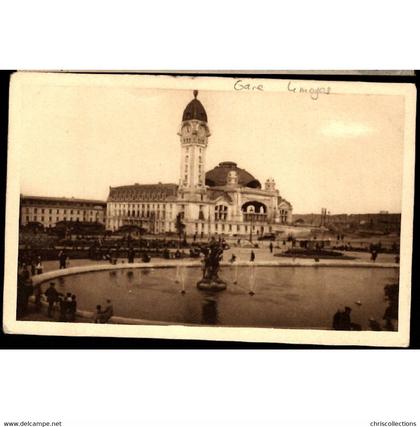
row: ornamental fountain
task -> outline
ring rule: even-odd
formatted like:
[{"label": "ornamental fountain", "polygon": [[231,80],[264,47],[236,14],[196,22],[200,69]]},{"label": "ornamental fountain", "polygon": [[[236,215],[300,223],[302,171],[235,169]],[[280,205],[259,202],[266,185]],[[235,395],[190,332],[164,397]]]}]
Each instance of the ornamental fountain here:
[{"label": "ornamental fountain", "polygon": [[227,283],[219,277],[220,263],[222,259],[224,249],[223,248],[223,244],[213,239],[208,246],[201,251],[204,253],[203,278],[197,282],[197,288],[201,290],[210,291],[221,291],[226,289]]}]

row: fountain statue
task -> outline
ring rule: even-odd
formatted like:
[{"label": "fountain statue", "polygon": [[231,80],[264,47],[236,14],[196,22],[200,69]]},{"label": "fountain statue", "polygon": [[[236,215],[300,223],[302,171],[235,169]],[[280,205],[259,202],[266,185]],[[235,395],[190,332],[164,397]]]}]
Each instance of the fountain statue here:
[{"label": "fountain statue", "polygon": [[214,291],[218,291],[225,290],[227,286],[226,282],[219,278],[220,262],[222,258],[223,252],[223,244],[220,242],[218,242],[213,239],[208,246],[201,251],[204,253],[203,278],[197,283],[197,288],[203,290]]}]

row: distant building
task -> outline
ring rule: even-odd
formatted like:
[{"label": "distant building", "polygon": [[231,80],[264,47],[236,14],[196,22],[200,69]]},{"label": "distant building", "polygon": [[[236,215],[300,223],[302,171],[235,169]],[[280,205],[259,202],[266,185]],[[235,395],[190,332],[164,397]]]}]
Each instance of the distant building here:
[{"label": "distant building", "polygon": [[76,221],[105,223],[106,202],[95,200],[70,198],[48,197],[20,195],[20,224],[24,226],[30,223],[40,223],[46,228],[55,226],[58,221]]},{"label": "distant building", "polygon": [[136,225],[153,233],[176,232],[177,217],[183,224],[187,235],[205,236],[214,235],[260,235],[276,232],[292,222],[292,205],[280,195],[273,179],[267,179],[263,188],[259,180],[233,162],[223,162],[206,173],[206,153],[210,132],[206,111],[197,97],[198,92],[194,90],[194,97],[184,110],[178,134],[181,146],[180,167],[180,178],[178,184],[137,184],[110,188],[107,202],[106,229],[116,230],[125,225]]},{"label": "distant building", "polygon": [[[373,230],[385,232],[400,232],[401,218],[401,214],[397,213],[390,213],[381,211],[380,213],[354,214],[345,214],[327,215],[325,219],[325,226],[333,226],[343,230],[348,229]],[[294,223],[315,226],[320,226],[323,219],[321,214],[294,214]]]}]

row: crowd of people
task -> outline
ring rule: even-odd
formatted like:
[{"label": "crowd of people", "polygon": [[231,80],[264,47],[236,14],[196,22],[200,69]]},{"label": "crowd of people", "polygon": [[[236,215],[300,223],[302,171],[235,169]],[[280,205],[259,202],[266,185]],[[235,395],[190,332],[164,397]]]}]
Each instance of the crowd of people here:
[{"label": "crowd of people", "polygon": [[55,287],[55,283],[51,281],[50,285],[45,292],[46,299],[48,304],[47,315],[49,318],[53,318],[55,310],[59,312],[59,316],[58,320],[64,322],[73,322],[76,320],[77,304],[76,295],[69,292],[65,295],[57,291]]},{"label": "crowd of people", "polygon": [[[23,318],[28,312],[29,297],[34,296],[34,301],[33,308],[36,313],[42,313],[42,300],[44,299],[47,305],[46,312],[47,317],[61,322],[75,322],[77,314],[77,299],[76,295],[69,292],[64,293],[57,291],[55,282],[50,282],[45,292],[42,292],[40,283],[34,286],[28,283],[26,284],[25,295],[20,294],[19,289],[23,286],[18,284],[18,318]],[[111,300],[107,298],[104,310],[101,305],[96,305],[96,311],[92,319],[94,323],[107,323],[113,315],[113,306]]]},{"label": "crowd of people", "polygon": [[[77,313],[77,299],[76,295],[69,292],[63,293],[58,291],[54,282],[51,282],[45,291],[42,290],[42,283],[34,283],[33,277],[43,273],[43,267],[41,257],[37,256],[35,260],[28,265],[25,261],[18,266],[17,285],[17,319],[23,319],[29,312],[29,303],[32,296],[33,298],[32,312],[42,314],[43,301],[46,301],[46,314],[48,318],[64,322],[75,322]],[[93,320],[96,323],[107,323],[113,315],[112,301],[108,299],[104,311],[98,304]],[[59,252],[58,257],[59,269],[64,269],[68,267],[69,258],[64,250]]]}]

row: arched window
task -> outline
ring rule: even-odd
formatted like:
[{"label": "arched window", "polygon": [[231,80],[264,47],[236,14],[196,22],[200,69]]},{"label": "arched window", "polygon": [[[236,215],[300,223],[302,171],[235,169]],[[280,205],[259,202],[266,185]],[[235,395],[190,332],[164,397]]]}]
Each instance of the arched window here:
[{"label": "arched window", "polygon": [[267,221],[267,207],[262,203],[258,201],[249,201],[242,205],[242,209],[241,209],[244,214],[244,221],[250,222],[261,221]]}]

